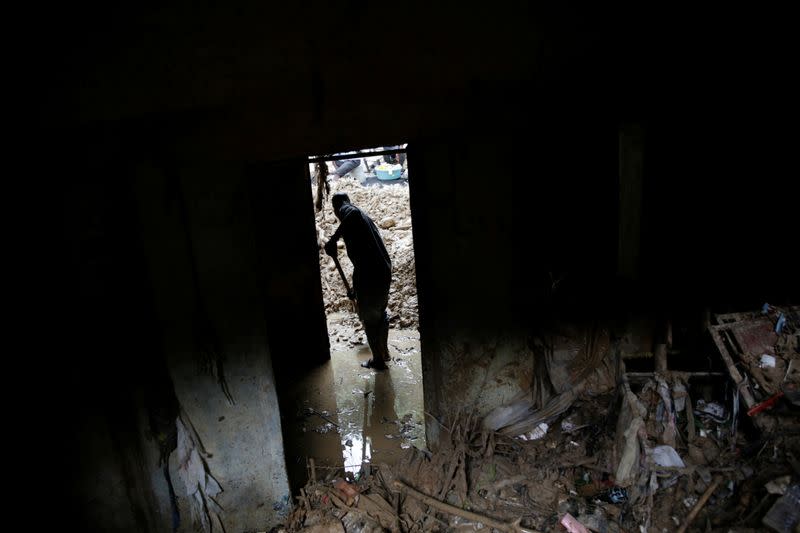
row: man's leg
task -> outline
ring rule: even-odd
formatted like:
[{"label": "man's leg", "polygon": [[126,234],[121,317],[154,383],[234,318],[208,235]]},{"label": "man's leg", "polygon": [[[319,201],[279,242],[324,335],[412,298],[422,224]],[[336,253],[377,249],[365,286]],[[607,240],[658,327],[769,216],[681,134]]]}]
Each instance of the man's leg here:
[{"label": "man's leg", "polygon": [[360,165],[360,160],[343,160],[341,161],[335,161],[333,162],[336,169],[333,174],[335,174],[340,177],[345,175]]},{"label": "man's leg", "polygon": [[383,355],[384,361],[390,362],[391,358],[388,347],[388,336],[389,328],[388,317],[384,312],[385,319],[381,325],[381,344],[383,351]]},{"label": "man's leg", "polygon": [[372,355],[372,359],[365,365],[370,368],[381,369],[386,368],[385,362],[389,356],[386,347],[386,340],[388,332],[388,318],[385,312],[385,299],[382,289],[373,287],[357,289],[359,316],[363,324]]},{"label": "man's leg", "polygon": [[389,288],[388,285],[383,293],[383,301],[381,313],[380,333],[381,337],[381,345],[383,352],[383,360],[389,362],[391,358],[388,347],[388,343],[389,321],[386,309],[388,305]]}]

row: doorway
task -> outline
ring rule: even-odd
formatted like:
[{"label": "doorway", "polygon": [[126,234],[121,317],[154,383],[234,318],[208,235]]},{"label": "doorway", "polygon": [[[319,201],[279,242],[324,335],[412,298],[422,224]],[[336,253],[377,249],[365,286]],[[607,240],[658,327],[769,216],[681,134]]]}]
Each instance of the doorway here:
[{"label": "doorway", "polygon": [[[289,469],[309,476],[312,458],[316,477],[352,476],[356,478],[373,464],[393,464],[409,447],[426,448],[423,408],[423,392],[415,263],[409,192],[411,182],[404,144],[309,158],[308,187],[313,204],[319,253],[319,269],[331,359],[291,383],[289,395],[296,408],[295,420],[287,436],[287,461]],[[322,248],[340,225],[331,205],[331,197],[338,192],[347,193],[352,204],[374,221],[393,266],[387,311],[389,323],[388,345],[390,359],[387,370],[379,371],[362,367],[372,356],[367,337],[342,277],[352,287],[353,266],[347,254],[346,245],[340,240],[338,258],[342,272]]]}]

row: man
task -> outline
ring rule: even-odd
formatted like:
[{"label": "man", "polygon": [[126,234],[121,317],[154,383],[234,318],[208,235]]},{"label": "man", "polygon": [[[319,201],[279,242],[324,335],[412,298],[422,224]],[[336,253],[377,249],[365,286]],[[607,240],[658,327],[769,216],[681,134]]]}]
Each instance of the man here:
[{"label": "man", "polygon": [[347,159],[343,160],[334,160],[333,163],[335,169],[330,175],[333,179],[337,179],[346,175],[355,169],[360,166],[361,162],[359,159]]},{"label": "man", "polygon": [[[392,154],[384,154],[383,158],[386,163],[404,165],[406,158],[406,154],[403,152]],[[385,150],[398,149],[402,149],[402,145],[383,147]]]},{"label": "man", "polygon": [[390,360],[388,349],[388,335],[389,323],[386,311],[391,280],[391,262],[379,231],[372,219],[359,209],[351,204],[347,194],[340,192],[333,194],[332,201],[333,211],[341,223],[324,248],[326,253],[332,257],[336,257],[338,253],[337,244],[339,237],[343,238],[348,255],[354,267],[353,280],[354,296],[358,304],[358,313],[364,327],[372,354],[372,358],[361,366],[378,370],[387,369],[386,362]]}]

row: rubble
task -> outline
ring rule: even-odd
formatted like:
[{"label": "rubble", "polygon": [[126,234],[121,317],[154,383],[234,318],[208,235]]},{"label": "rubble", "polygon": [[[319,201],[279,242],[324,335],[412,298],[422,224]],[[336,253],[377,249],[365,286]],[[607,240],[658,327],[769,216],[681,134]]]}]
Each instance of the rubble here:
[{"label": "rubble", "polygon": [[[701,531],[796,531],[800,520],[800,434],[785,421],[797,419],[799,412],[788,397],[779,397],[772,410],[760,414],[784,421],[778,424],[749,424],[746,410],[738,408],[742,388],[712,372],[667,371],[628,374],[624,358],[603,327],[574,328],[532,343],[541,371],[529,396],[517,398],[483,417],[457,410],[440,423],[443,437],[434,452],[409,447],[396,465],[371,465],[353,480],[350,502],[341,495],[343,487],[335,471],[327,479],[310,482],[283,531],[309,531],[319,523],[346,531],[560,531],[624,532]],[[784,362],[785,381],[799,356],[796,345],[779,337],[796,333],[792,311],[781,311],[786,318],[772,346],[760,346],[756,364],[765,351]],[[749,372],[753,367],[740,364],[743,383],[752,383]],[[753,387],[754,398],[763,399],[770,392]],[[774,336],[774,322],[763,330]],[[328,517],[320,521],[320,511]]]},{"label": "rubble", "polygon": [[[392,263],[392,281],[387,312],[393,328],[418,328],[416,280],[408,185],[404,183],[388,185],[363,186],[357,180],[346,177],[330,182],[330,196],[339,191],[347,193],[355,206],[361,209],[375,221],[379,228]],[[327,314],[338,312],[348,313],[347,317],[341,319],[342,326],[355,326],[358,321],[332,259],[325,254],[322,247],[338,227],[339,222],[333,213],[330,202],[326,201],[322,210],[316,213],[317,238],[320,249],[320,269],[322,277],[323,297]],[[352,279],[353,267],[345,253],[339,253],[340,263],[348,279]]]}]

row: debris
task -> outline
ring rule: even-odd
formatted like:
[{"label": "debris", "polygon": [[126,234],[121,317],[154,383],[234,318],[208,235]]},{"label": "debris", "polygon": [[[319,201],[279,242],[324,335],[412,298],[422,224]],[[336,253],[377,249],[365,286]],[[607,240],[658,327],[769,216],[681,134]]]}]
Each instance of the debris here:
[{"label": "debris", "polygon": [[775,479],[769,482],[765,486],[765,488],[769,494],[780,495],[784,495],[786,492],[791,481],[791,476],[787,475]]},{"label": "debris", "polygon": [[674,407],[676,412],[683,412],[686,406],[686,398],[688,394],[686,386],[680,379],[676,379],[672,389],[672,394]]},{"label": "debris", "polygon": [[625,503],[628,499],[628,493],[626,489],[619,487],[613,487],[607,492],[606,497],[610,503],[616,504],[620,504]]},{"label": "debris", "polygon": [[774,356],[767,354],[762,354],[760,361],[760,368],[775,368],[776,364],[776,359]]},{"label": "debris", "polygon": [[647,413],[646,409],[629,389],[623,399],[623,403],[616,427],[616,442],[614,446],[616,454],[620,457],[616,470],[615,477],[620,486],[626,486],[634,481],[634,467],[638,465],[641,452],[639,441],[639,434],[644,428],[643,418]]},{"label": "debris", "polygon": [[716,477],[703,494],[692,509],[686,518],[682,526],[678,529],[678,533],[684,533],[688,528],[699,513],[706,504],[713,493],[715,491],[722,481],[722,477]]},{"label": "debris", "polygon": [[589,533],[589,530],[575,518],[571,514],[567,513],[561,518],[560,523],[570,533]]},{"label": "debris", "polygon": [[533,530],[521,527],[518,521],[511,524],[507,524],[448,504],[426,495],[411,487],[399,480],[395,480],[393,484],[394,488],[421,501],[430,506],[452,515],[466,518],[473,521],[478,522],[495,529],[511,533],[536,533]]},{"label": "debris", "polygon": [[774,503],[772,507],[762,519],[762,523],[780,533],[792,533],[800,522],[800,485],[794,485],[782,496]]},{"label": "debris", "polygon": [[548,424],[541,422],[538,426],[528,433],[520,435],[517,437],[523,440],[535,440],[543,438],[546,435],[549,428]]},{"label": "debris", "polygon": [[[750,532],[777,522],[778,507],[770,518],[764,516],[776,499],[791,495],[795,475],[800,475],[800,433],[794,429],[798,411],[788,400],[764,415],[782,421],[772,433],[736,431],[741,387],[750,387],[755,402],[744,412],[783,390],[785,399],[800,399],[798,362],[794,339],[764,347],[757,339],[761,332],[727,345],[739,368],[742,384],[733,386],[715,372],[679,372],[672,367],[666,372],[626,373],[624,359],[605,347],[602,330],[573,330],[534,340],[534,358],[541,371],[528,394],[516,398],[480,419],[476,413],[424,413],[442,429],[436,450],[430,452],[408,447],[394,466],[374,466],[349,484],[358,490],[358,500],[350,503],[332,485],[319,483],[306,489],[311,510],[323,509],[339,520],[347,531],[461,531],[483,529],[556,531],[561,517],[571,516],[579,526],[594,532],[701,530]],[[413,421],[384,419],[380,422],[394,425],[387,436],[406,440],[406,429]],[[754,372],[776,371],[771,392],[761,385]],[[725,317],[725,327],[741,332],[748,329],[739,323],[754,317]],[[763,354],[775,356],[776,368],[757,368]],[[295,510],[292,532],[304,527],[302,510]],[[421,499],[404,489],[397,493],[397,481],[437,503]],[[774,308],[761,318],[769,321],[768,334],[773,336]],[[787,314],[784,338],[797,321]],[[746,351],[754,356],[745,363],[739,356]],[[595,369],[583,371],[585,362]]]},{"label": "debris", "polygon": [[781,313],[776,323],[775,328],[775,333],[779,334],[783,331],[782,330],[786,323],[786,319],[785,314]]},{"label": "debris", "polygon": [[760,403],[754,406],[747,411],[747,415],[751,417],[768,409],[770,409],[777,403],[780,398],[784,396],[783,391],[779,391],[767,399]]},{"label": "debris", "polygon": [[353,505],[358,499],[360,492],[357,487],[345,480],[334,480],[333,485],[339,496],[345,503],[349,507]]},{"label": "debris", "polygon": [[758,313],[732,313],[714,316],[718,325],[708,327],[711,335],[748,412],[753,412],[755,426],[765,432],[773,431],[778,423],[774,415],[753,409],[768,398],[785,389],[792,389],[800,385],[800,377],[787,372],[792,362],[800,353],[800,337],[797,333],[799,307],[778,308],[765,303]]},{"label": "debris", "polygon": [[308,406],[305,410],[305,415],[308,416],[316,415],[323,419],[331,425],[338,428],[340,424],[338,424],[329,418],[329,413],[326,411],[318,411],[315,409]]},{"label": "debris", "polygon": [[711,402],[707,403],[701,399],[698,401],[694,411],[699,417],[709,418],[718,423],[723,423],[727,421],[727,417],[724,406],[717,402]]},{"label": "debris", "polygon": [[652,449],[652,460],[658,465],[663,467],[684,468],[685,464],[675,449],[667,445],[659,445]]}]

